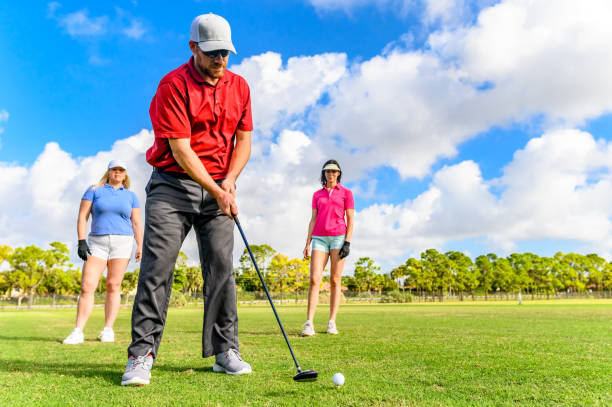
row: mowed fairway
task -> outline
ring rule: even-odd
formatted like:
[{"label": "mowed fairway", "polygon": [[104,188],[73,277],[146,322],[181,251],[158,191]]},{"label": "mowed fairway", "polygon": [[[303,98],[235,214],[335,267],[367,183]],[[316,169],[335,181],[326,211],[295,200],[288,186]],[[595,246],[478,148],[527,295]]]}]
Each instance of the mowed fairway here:
[{"label": "mowed fairway", "polygon": [[[73,327],[75,310],[0,311],[0,405],[213,405],[234,406],[349,405],[362,406],[385,405],[612,405],[612,301],[601,300],[590,302],[567,302],[471,304],[343,305],[337,322],[340,335],[332,336],[324,334],[327,308],[320,307],[315,324],[318,334],[310,339],[297,337],[306,312],[303,306],[282,306],[278,308],[302,368],[318,370],[319,381],[311,383],[296,383],[291,379],[296,372],[271,310],[266,306],[243,306],[239,308],[241,349],[243,356],[253,366],[254,374],[236,377],[212,372],[213,358],[201,359],[200,352],[202,310],[198,308],[170,308],[164,336],[150,386],[126,388],[119,385],[126,359],[126,348],[129,342],[130,310],[122,309],[115,327],[117,343],[101,344],[94,339],[103,325],[103,310],[96,309],[86,328],[86,344],[69,347],[60,343]],[[342,371],[347,383],[338,389],[332,384],[332,374]]]}]

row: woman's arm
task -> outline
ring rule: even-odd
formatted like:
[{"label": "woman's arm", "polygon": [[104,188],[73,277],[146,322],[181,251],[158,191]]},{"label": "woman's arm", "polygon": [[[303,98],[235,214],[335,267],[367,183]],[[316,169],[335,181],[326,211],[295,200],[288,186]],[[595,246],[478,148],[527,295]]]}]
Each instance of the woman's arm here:
[{"label": "woman's arm", "polygon": [[306,243],[303,254],[304,254],[304,258],[308,258],[310,255],[310,246],[312,239],[312,235],[316,221],[317,213],[317,209],[312,209],[312,213],[310,222],[309,224],[307,238]]},{"label": "woman's arm", "polygon": [[137,247],[135,253],[135,258],[138,262],[141,259],[142,251],[143,234],[141,225],[140,214],[140,208],[133,208],[131,214],[131,218],[132,228],[134,232],[134,237],[136,241]]},{"label": "woman's arm", "polygon": [[352,237],[353,230],[354,224],[354,209],[346,209],[347,230],[346,231],[345,241],[350,242]]},{"label": "woman's arm", "polygon": [[82,240],[86,239],[87,235],[87,221],[89,217],[93,203],[94,202],[82,198],[78,214],[77,227],[78,240]]}]

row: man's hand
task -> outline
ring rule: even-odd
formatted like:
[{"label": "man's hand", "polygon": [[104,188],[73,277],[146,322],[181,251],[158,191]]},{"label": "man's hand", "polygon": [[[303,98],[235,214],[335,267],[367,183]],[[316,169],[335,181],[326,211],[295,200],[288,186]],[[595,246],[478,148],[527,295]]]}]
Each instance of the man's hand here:
[{"label": "man's hand", "polygon": [[342,259],[348,256],[350,252],[350,242],[345,241],[343,244],[342,248],[340,249],[339,254],[340,259]]},{"label": "man's hand", "polygon": [[221,184],[221,188],[225,191],[229,193],[235,198],[235,178],[229,177],[229,176],[223,180]]},{"label": "man's hand", "polygon": [[220,188],[216,194],[215,198],[220,209],[224,214],[233,219],[233,215],[238,215],[238,210],[232,194]]},{"label": "man's hand", "polygon": [[88,254],[91,255],[91,252],[85,239],[83,239],[78,241],[78,255],[83,261],[87,261],[88,255]]}]

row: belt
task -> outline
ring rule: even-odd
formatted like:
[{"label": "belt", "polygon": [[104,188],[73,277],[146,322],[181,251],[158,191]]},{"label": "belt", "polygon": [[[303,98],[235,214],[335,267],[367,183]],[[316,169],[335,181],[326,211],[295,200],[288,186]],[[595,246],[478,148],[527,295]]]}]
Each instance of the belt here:
[{"label": "belt", "polygon": [[156,172],[165,174],[173,177],[179,179],[185,179],[192,180],[192,178],[186,173],[177,172],[173,171],[164,171],[157,169],[159,168],[154,168],[153,171]]}]

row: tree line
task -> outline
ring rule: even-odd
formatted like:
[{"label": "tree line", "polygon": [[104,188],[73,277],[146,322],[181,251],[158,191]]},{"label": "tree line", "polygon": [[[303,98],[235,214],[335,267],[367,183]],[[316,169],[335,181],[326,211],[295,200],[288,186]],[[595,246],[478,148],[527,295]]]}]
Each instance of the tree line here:
[{"label": "tree line", "polygon": [[[404,292],[413,295],[438,297],[451,296],[482,295],[486,297],[495,292],[555,295],[560,292],[612,291],[612,264],[596,254],[557,253],[554,257],[545,257],[530,253],[514,253],[503,258],[491,253],[472,259],[463,253],[455,251],[441,253],[434,249],[428,249],[421,253],[420,258],[410,258],[387,273],[381,273],[379,266],[370,257],[361,257],[356,261],[352,275],[342,276],[342,284],[349,292],[362,293]],[[0,273],[0,296],[16,298],[19,306],[26,297],[31,308],[35,296],[50,296],[54,306],[58,295],[75,296],[80,293],[81,271],[70,262],[68,246],[59,242],[52,242],[46,250],[33,245],[14,248],[0,244],[0,263],[5,270]],[[296,258],[291,259],[266,244],[250,246],[269,290],[278,293],[281,298],[306,293],[309,285],[309,260]],[[180,252],[175,267],[173,279],[173,291],[192,297],[202,292],[204,279],[200,266],[189,266],[187,254]],[[238,290],[263,294],[263,288],[246,249],[241,254],[235,276]],[[139,268],[125,274],[121,287],[126,302],[137,285]],[[97,290],[98,295],[106,292],[105,279],[102,275]],[[324,276],[323,283],[329,280],[329,276]]]},{"label": "tree line", "polygon": [[[466,295],[482,294],[486,297],[492,293],[500,292],[533,295],[555,295],[560,292],[612,291],[612,264],[596,254],[583,255],[574,253],[564,254],[560,252],[553,257],[540,256],[532,253],[513,253],[505,257],[500,257],[493,253],[478,256],[473,260],[462,252],[452,251],[441,253],[433,248],[421,253],[420,258],[410,258],[387,273],[381,273],[374,260],[368,257],[361,257],[355,262],[353,275],[342,275],[342,285],[350,292],[385,292],[401,290],[417,296],[435,296],[441,299],[445,296],[458,296],[461,300]],[[309,260],[291,259],[264,244],[251,246],[267,286],[280,293],[299,292],[307,290],[309,282]],[[261,291],[262,287],[248,254],[245,249],[236,272],[236,283],[246,291]]]},{"label": "tree line", "polygon": [[493,253],[478,256],[474,261],[462,252],[450,251],[443,254],[434,249],[430,249],[421,253],[420,259],[410,258],[403,264],[393,269],[390,274],[393,279],[402,279],[402,288],[421,295],[428,293],[441,298],[445,295],[457,295],[461,298],[466,293],[474,296],[476,292],[482,293],[486,298],[491,292],[520,293],[531,295],[555,295],[560,292],[612,291],[612,264],[596,254],[583,255],[572,253],[565,254],[558,252],[552,257],[541,256],[531,253],[514,253],[504,257],[499,257]]}]

